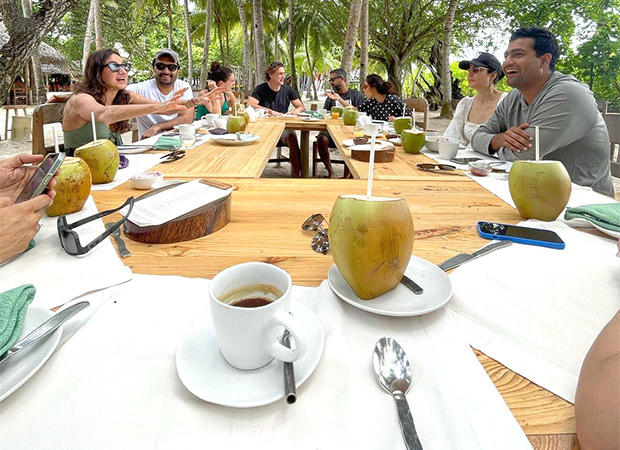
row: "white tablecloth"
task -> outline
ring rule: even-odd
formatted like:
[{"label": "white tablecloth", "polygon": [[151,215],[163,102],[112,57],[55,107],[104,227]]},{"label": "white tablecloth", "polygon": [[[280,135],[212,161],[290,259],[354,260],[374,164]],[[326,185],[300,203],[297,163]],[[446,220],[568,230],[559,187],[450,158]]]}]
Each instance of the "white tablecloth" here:
[{"label": "white tablecloth", "polygon": [[175,355],[178,342],[191,323],[202,314],[208,314],[207,280],[138,275],[101,307],[28,383],[0,404],[2,423],[2,444],[8,448],[81,449],[192,449],[205,448],[384,449],[404,449],[394,401],[377,383],[372,369],[371,356],[376,340],[385,335],[397,338],[412,362],[413,384],[407,395],[424,450],[467,449],[531,449],[529,442],[445,309],[422,317],[396,318],[377,316],[354,308],[335,297],[325,282],[318,288],[293,287],[293,299],[304,303],[314,310],[324,327],[326,339],[323,357],[314,373],[298,390],[298,402],[290,407],[282,400],[266,406],[249,409],[234,409],[207,403],[193,396],[183,385],[176,374]]},{"label": "white tablecloth", "polygon": [[126,182],[133,176],[144,172],[161,163],[161,156],[166,153],[162,153],[158,154],[134,154],[124,155],[129,159],[129,164],[126,168],[118,170],[113,181],[109,183],[101,184],[93,184],[91,190],[96,191],[108,191]]}]

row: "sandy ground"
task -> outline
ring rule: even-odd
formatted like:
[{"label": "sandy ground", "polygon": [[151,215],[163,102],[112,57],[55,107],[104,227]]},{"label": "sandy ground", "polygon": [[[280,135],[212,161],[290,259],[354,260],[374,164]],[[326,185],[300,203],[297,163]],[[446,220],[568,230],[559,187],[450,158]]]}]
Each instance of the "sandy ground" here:
[{"label": "sandy ground", "polygon": [[[5,131],[5,116],[4,109],[0,115],[0,157],[2,159],[20,153],[32,153],[32,140],[18,141],[6,140]],[[290,177],[290,165],[287,163],[283,163],[278,167],[272,163],[267,165],[262,175],[263,178],[286,178]],[[449,124],[449,120],[438,118],[439,112],[430,112],[430,128],[443,132]],[[45,125],[45,143],[50,146],[53,142],[54,125]],[[616,199],[620,200],[620,178],[613,178],[614,186],[616,194]],[[322,163],[319,163],[317,169],[317,177],[327,177],[327,172]],[[343,165],[339,164],[334,164],[334,172],[336,177],[341,177],[343,172]],[[131,133],[127,133],[122,136],[125,143],[131,143]],[[59,125],[56,125],[59,142],[62,143],[62,134]],[[335,149],[330,149],[334,159],[338,159],[338,151]],[[311,132],[310,140],[312,143],[318,133]],[[27,114],[31,115],[34,107],[29,105]],[[319,106],[322,106],[325,97],[318,99]],[[303,101],[309,110],[311,101]],[[282,150],[285,155],[288,153],[288,149],[284,148]],[[275,158],[276,150],[275,148],[272,157]]]}]

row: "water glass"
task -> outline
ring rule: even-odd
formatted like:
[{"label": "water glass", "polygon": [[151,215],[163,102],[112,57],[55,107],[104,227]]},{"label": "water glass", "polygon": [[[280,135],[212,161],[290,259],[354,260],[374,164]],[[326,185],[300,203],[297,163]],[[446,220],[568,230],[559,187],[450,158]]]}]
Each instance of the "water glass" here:
[{"label": "water glass", "polygon": [[192,125],[179,125],[179,130],[182,146],[182,148],[188,149],[193,147],[196,140],[196,136],[195,127]]}]

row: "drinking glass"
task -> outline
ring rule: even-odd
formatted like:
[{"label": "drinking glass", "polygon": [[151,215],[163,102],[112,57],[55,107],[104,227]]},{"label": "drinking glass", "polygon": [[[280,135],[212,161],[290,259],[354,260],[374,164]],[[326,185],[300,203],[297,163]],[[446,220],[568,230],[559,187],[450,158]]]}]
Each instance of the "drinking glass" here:
[{"label": "drinking glass", "polygon": [[195,129],[193,125],[179,125],[179,130],[182,146],[182,148],[188,149],[193,147],[194,143],[195,143],[196,139]]}]

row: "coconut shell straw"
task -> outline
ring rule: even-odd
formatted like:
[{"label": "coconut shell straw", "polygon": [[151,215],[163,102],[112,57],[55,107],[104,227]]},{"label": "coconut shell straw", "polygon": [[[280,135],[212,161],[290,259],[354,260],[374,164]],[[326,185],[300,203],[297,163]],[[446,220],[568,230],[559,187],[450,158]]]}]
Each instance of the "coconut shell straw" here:
[{"label": "coconut shell straw", "polygon": [[369,199],[372,195],[372,188],[374,167],[375,151],[376,136],[379,130],[379,124],[370,123],[365,125],[365,132],[371,136],[371,147],[369,161],[369,170],[367,186],[367,196]]},{"label": "coconut shell straw", "polygon": [[417,126],[416,128],[415,115],[415,108],[412,108],[412,129],[415,130],[416,130]]},{"label": "coconut shell straw", "polygon": [[97,141],[96,128],[95,117],[94,112],[91,112],[91,123],[92,127],[93,141]]},{"label": "coconut shell straw", "polygon": [[535,126],[535,159],[537,163],[539,160],[540,153],[539,148],[539,126]]},{"label": "coconut shell straw", "polygon": [[57,133],[57,129],[56,124],[53,125],[54,141],[55,153],[59,153],[59,147]]}]

